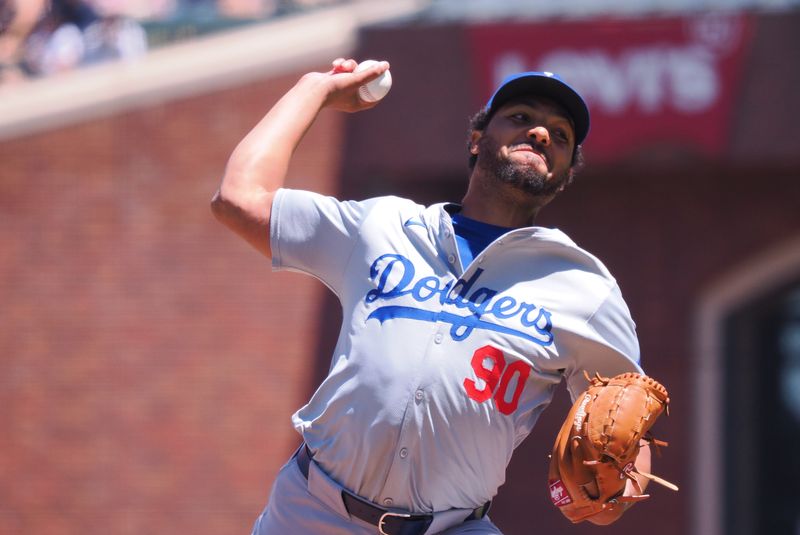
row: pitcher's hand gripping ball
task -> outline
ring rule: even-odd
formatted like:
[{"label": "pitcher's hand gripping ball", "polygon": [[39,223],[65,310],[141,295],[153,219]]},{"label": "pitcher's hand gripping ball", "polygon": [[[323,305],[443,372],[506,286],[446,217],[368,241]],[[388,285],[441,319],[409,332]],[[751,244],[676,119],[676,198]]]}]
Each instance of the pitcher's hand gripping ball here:
[{"label": "pitcher's hand gripping ball", "polygon": [[[634,373],[625,373],[610,379],[595,375],[588,388],[575,402],[555,441],[549,469],[549,488],[552,501],[570,521],[577,523],[602,513],[607,516],[626,503],[647,499],[633,473],[637,473],[674,490],[679,490],[676,486],[657,477],[637,470],[634,465],[642,440],[660,447],[668,445],[651,437],[649,430],[663,411],[667,409],[669,402],[667,390],[652,378]],[[623,496],[628,479],[637,493],[632,496]]]},{"label": "pitcher's hand gripping ball", "polygon": [[[389,69],[374,80],[366,84],[359,87],[359,97],[366,102],[375,102],[384,98],[389,91],[392,85],[392,79]],[[359,72],[369,68],[380,62],[373,60],[366,60],[358,64],[354,72]]]}]

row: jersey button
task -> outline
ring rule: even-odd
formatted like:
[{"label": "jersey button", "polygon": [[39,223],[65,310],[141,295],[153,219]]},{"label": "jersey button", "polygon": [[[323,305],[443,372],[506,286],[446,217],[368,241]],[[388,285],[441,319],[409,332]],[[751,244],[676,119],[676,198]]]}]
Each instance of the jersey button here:
[{"label": "jersey button", "polygon": [[441,333],[437,333],[434,337],[434,340],[436,344],[440,344],[442,341],[443,337]]},{"label": "jersey button", "polygon": [[393,505],[393,499],[391,498],[386,498],[383,500],[383,504],[388,507]]},{"label": "jersey button", "polygon": [[399,452],[399,456],[404,459],[407,458],[408,454],[408,449],[404,447],[405,448],[401,448]]},{"label": "jersey button", "polygon": [[420,389],[415,392],[415,399],[419,401],[420,401],[423,399],[424,395],[423,391]]},{"label": "jersey button", "polygon": [[452,264],[455,263],[455,255],[451,254],[448,257],[448,262]]}]

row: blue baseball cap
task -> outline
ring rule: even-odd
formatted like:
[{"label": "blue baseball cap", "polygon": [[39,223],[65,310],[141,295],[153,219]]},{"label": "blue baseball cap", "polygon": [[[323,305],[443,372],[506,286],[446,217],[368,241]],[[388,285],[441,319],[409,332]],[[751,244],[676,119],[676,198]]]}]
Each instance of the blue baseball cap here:
[{"label": "blue baseball cap", "polygon": [[556,74],[549,72],[528,71],[515,74],[506,78],[500,85],[486,104],[486,109],[490,117],[504,104],[515,98],[530,95],[547,97],[558,103],[566,110],[573,122],[576,136],[576,145],[582,144],[588,134],[590,123],[590,114],[587,106],[580,94]]}]

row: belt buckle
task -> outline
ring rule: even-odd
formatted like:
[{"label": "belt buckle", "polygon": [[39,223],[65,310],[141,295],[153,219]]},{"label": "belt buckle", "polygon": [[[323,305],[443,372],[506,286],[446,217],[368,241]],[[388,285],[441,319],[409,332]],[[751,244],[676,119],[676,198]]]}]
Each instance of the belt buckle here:
[{"label": "belt buckle", "polygon": [[407,519],[412,517],[414,515],[403,513],[398,513],[387,511],[381,515],[377,525],[380,535],[392,535],[384,531],[383,527],[387,517],[394,517]]}]

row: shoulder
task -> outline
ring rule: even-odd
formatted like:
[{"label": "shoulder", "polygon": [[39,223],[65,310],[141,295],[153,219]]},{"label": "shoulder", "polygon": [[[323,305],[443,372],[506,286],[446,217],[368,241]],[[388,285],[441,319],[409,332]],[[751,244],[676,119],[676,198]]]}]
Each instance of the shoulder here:
[{"label": "shoulder", "polygon": [[380,196],[360,201],[373,208],[379,208],[383,210],[387,210],[404,213],[419,213],[425,209],[425,206],[419,204],[412,200],[397,196]]},{"label": "shoulder", "polygon": [[329,203],[332,204],[343,204],[360,205],[369,208],[374,208],[375,206],[403,208],[412,206],[422,208],[421,205],[417,205],[414,201],[396,196],[381,196],[359,200],[351,199],[341,200],[334,196],[307,190],[284,188],[280,188],[276,193],[276,197],[286,202],[309,202],[319,204]]},{"label": "shoulder", "polygon": [[591,273],[607,281],[610,288],[616,285],[616,280],[602,261],[596,256],[580,246],[561,230],[553,228],[537,227],[531,227],[532,235],[536,247],[541,249],[548,254],[560,258],[564,261],[573,264],[575,268]]},{"label": "shoulder", "polygon": [[426,210],[426,207],[406,198],[395,196],[380,196],[357,201],[343,201],[359,206],[363,212],[363,218],[365,222],[369,221],[370,225],[379,226],[389,225],[393,227],[401,227],[407,222],[421,218]]},{"label": "shoulder", "polygon": [[351,199],[341,200],[336,197],[306,190],[282,188],[275,193],[274,207],[291,207],[295,210],[305,210],[318,211],[324,213],[331,211],[356,215],[360,218],[376,215],[387,215],[400,212],[418,212],[424,208],[410,200],[395,196],[384,196],[357,200]]}]

